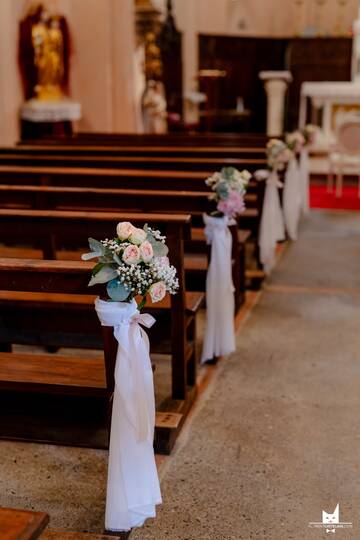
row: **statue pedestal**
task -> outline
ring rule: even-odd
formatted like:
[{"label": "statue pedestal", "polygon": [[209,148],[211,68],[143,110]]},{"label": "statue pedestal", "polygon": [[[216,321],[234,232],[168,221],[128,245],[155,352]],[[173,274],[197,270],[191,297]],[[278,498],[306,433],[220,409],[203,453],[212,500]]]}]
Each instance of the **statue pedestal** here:
[{"label": "statue pedestal", "polygon": [[292,74],[288,71],[261,71],[259,74],[259,78],[263,81],[265,90],[267,95],[267,135],[273,137],[277,137],[282,135],[284,131],[284,113],[285,95],[289,84],[292,80]]},{"label": "statue pedestal", "polygon": [[55,135],[60,136],[62,135],[67,136],[72,134],[72,122],[81,119],[81,107],[80,103],[65,98],[57,101],[43,101],[36,99],[31,99],[24,103],[20,110],[21,124],[21,139],[29,139]]}]

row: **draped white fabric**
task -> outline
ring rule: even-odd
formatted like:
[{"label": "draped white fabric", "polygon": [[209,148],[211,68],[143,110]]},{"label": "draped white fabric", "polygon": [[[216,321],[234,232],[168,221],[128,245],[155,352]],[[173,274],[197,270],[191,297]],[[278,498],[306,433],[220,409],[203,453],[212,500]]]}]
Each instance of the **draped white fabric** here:
[{"label": "draped white fabric", "polygon": [[290,239],[294,241],[297,240],[298,232],[298,228],[301,211],[302,199],[302,194],[300,172],[296,158],[294,157],[289,161],[285,175],[285,182],[283,194],[283,204],[284,218],[286,230]]},{"label": "draped white fabric", "polygon": [[307,148],[303,148],[300,155],[299,172],[300,176],[301,196],[301,209],[303,214],[307,214],[309,210],[309,166],[310,168],[309,160],[309,156]]},{"label": "draped white fabric", "polygon": [[113,402],[109,456],[105,525],[108,531],[126,531],[134,527],[141,526],[148,517],[156,517],[155,505],[162,502],[153,448],[153,440],[155,420],[155,412],[153,374],[149,354],[149,342],[146,333],[139,325],[149,327],[155,322],[152,316],[138,312],[135,300],[130,303],[105,301],[96,298],[95,306],[101,325],[114,327],[114,335],[118,343],[118,348],[115,371],[115,385]]},{"label": "draped white fabric", "polygon": [[211,245],[211,255],[206,282],[206,301],[207,305],[205,334],[201,361],[204,362],[218,356],[228,355],[235,350],[234,309],[234,289],[232,277],[232,237],[228,227],[231,223],[226,216],[220,218],[204,215],[206,242]]},{"label": "draped white fabric", "polygon": [[259,235],[260,260],[266,273],[270,273],[275,264],[276,258],[276,247],[278,241],[284,240],[285,236],[283,217],[278,189],[282,185],[279,180],[278,175],[276,171],[272,171],[268,176],[266,184]]}]

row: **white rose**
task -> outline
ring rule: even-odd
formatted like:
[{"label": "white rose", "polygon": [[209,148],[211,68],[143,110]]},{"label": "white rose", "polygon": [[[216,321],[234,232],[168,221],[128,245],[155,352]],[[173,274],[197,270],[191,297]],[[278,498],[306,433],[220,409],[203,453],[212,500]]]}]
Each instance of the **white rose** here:
[{"label": "white rose", "polygon": [[127,240],[134,230],[134,226],[129,222],[120,222],[117,226],[116,231],[118,236],[120,240]]},{"label": "white rose", "polygon": [[160,301],[165,297],[166,293],[166,287],[164,283],[160,281],[150,286],[149,292],[152,302],[155,303]]},{"label": "white rose", "polygon": [[139,251],[140,249],[140,254],[143,261],[146,263],[150,262],[153,257],[153,249],[151,243],[148,241],[144,241],[140,246]]},{"label": "white rose", "polygon": [[246,170],[241,171],[241,173],[240,174],[244,182],[247,183],[249,182],[252,176],[252,175],[249,171],[245,169]]},{"label": "white rose", "polygon": [[125,263],[130,265],[133,264],[137,264],[140,260],[140,249],[135,245],[128,245],[125,249],[123,253],[122,258]]},{"label": "white rose", "polygon": [[132,232],[129,239],[133,244],[139,245],[145,241],[146,237],[146,233],[143,229],[137,228],[133,228]]}]

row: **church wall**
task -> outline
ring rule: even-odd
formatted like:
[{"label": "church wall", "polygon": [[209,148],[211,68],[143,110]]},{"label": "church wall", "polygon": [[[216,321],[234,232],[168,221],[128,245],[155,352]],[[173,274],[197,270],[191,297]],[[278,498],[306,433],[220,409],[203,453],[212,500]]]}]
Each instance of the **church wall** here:
[{"label": "church wall", "polygon": [[[316,0],[304,0],[300,6],[293,0],[195,0],[173,0],[175,18],[179,29],[183,34],[183,94],[195,89],[196,84],[195,77],[198,70],[198,34],[243,36],[292,37],[297,34],[314,33],[316,27],[320,27],[323,35],[333,35],[340,31],[349,33],[360,4],[359,0],[349,0],[345,6],[341,7],[338,0],[326,0],[320,12]],[[160,9],[165,10],[166,0],[152,0]],[[185,106],[185,113],[188,121],[194,120],[189,114]]]},{"label": "church wall", "polygon": [[[81,130],[130,132],[136,130],[134,88],[134,62],[135,38],[133,4],[132,0],[93,0],[44,0],[44,4],[52,11],[56,10],[65,15],[69,23],[72,45],[70,84],[71,97],[81,103],[83,110],[83,117],[79,124]],[[6,52],[0,55],[0,144],[13,144],[19,139],[19,110],[23,101],[22,87],[17,62],[18,24],[32,2],[28,0],[0,0],[0,50]]]}]

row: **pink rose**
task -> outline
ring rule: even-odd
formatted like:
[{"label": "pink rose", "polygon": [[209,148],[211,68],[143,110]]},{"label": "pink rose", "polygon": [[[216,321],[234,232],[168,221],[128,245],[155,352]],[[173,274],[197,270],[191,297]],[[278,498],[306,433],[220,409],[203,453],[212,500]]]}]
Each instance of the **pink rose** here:
[{"label": "pink rose", "polygon": [[150,262],[153,257],[153,249],[151,243],[148,241],[143,241],[139,248],[142,260],[146,263]]},{"label": "pink rose", "polygon": [[223,199],[218,202],[217,209],[222,213],[230,218],[232,218],[241,213],[245,210],[245,206],[243,197],[235,191],[231,191],[227,199]]},{"label": "pink rose", "polygon": [[125,249],[123,253],[122,258],[125,263],[130,265],[133,264],[137,264],[140,260],[140,250],[138,246],[134,245],[130,245],[125,248]]},{"label": "pink rose", "polygon": [[126,240],[129,238],[132,233],[134,229],[133,225],[129,222],[120,222],[117,226],[116,231],[118,236],[121,241]]},{"label": "pink rose", "polygon": [[152,302],[155,303],[160,301],[165,297],[166,293],[166,287],[164,283],[160,281],[150,286],[149,292]]}]

